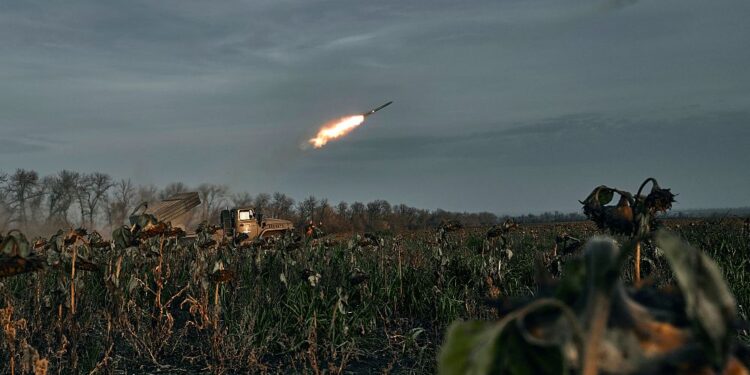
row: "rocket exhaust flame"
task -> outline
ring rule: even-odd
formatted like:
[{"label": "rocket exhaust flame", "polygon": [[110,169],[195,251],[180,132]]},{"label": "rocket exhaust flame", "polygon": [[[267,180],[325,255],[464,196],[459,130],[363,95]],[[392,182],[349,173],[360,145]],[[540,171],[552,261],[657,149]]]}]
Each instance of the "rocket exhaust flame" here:
[{"label": "rocket exhaust flame", "polygon": [[323,126],[318,132],[316,136],[308,141],[311,144],[316,148],[321,148],[330,141],[344,136],[363,123],[365,118],[384,108],[394,102],[390,101],[382,105],[371,110],[358,115],[344,117],[335,122]]},{"label": "rocket exhaust flame", "polygon": [[316,148],[321,148],[330,141],[344,136],[363,123],[365,118],[365,115],[355,115],[342,118],[334,123],[324,126],[320,129],[315,137],[309,140],[309,143],[313,145]]}]

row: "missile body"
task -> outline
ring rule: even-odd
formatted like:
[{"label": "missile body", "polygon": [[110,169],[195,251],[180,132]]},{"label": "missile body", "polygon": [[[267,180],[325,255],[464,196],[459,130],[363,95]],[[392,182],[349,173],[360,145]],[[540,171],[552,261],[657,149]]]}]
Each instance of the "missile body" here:
[{"label": "missile body", "polygon": [[378,107],[366,112],[361,115],[365,117],[366,117],[373,114],[378,111],[393,103],[393,101],[390,101]]}]

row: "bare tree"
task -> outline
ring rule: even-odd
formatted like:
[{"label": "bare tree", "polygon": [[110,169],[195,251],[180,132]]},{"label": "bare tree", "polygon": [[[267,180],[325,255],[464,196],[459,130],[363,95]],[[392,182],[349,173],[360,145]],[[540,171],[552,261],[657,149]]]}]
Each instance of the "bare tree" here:
[{"label": "bare tree", "polygon": [[315,210],[318,204],[318,200],[313,196],[309,196],[309,197],[299,203],[297,208],[299,213],[299,219],[302,224],[308,221],[314,221],[318,218],[314,217],[315,214]]},{"label": "bare tree", "polygon": [[347,202],[342,201],[337,204],[336,209],[336,214],[342,218],[343,219],[348,219],[349,217],[349,206]]},{"label": "bare tree", "polygon": [[47,190],[47,207],[48,209],[47,222],[53,224],[60,224],[71,225],[67,214],[70,208],[77,197],[78,179],[81,177],[79,173],[66,170],[62,170],[56,175],[48,176],[43,179],[43,184]]},{"label": "bare tree", "polygon": [[201,221],[215,221],[218,217],[219,211],[226,198],[229,191],[228,187],[224,185],[206,184],[202,184],[197,188],[201,199]]},{"label": "bare tree", "polygon": [[80,180],[79,187],[81,191],[79,191],[79,203],[84,207],[81,211],[87,215],[88,225],[90,228],[94,228],[94,219],[99,205],[106,195],[107,191],[114,185],[110,176],[106,174],[97,172],[83,176]]},{"label": "bare tree", "polygon": [[319,201],[319,202],[316,208],[315,220],[322,222],[327,223],[331,222],[335,214],[333,207],[329,204],[328,199],[324,198]]},{"label": "bare tree", "polygon": [[256,196],[254,200],[253,205],[256,211],[260,213],[264,213],[270,208],[271,198],[270,194],[265,193],[261,193]]},{"label": "bare tree", "polygon": [[37,172],[31,170],[17,169],[14,174],[7,177],[7,182],[5,188],[6,199],[8,200],[8,205],[12,215],[15,216],[14,220],[16,220],[23,226],[27,224],[28,220],[28,205],[29,201],[39,194],[38,189],[40,180]]},{"label": "bare tree", "polygon": [[130,179],[122,179],[113,185],[112,193],[106,196],[106,210],[109,224],[118,226],[124,223],[130,211],[134,207],[137,192]]},{"label": "bare tree", "polygon": [[232,195],[231,200],[233,207],[244,207],[251,206],[253,202],[253,198],[252,195],[246,192],[240,192],[242,193],[237,193]]},{"label": "bare tree", "polygon": [[353,202],[350,207],[351,215],[351,222],[354,230],[360,231],[365,229],[366,225],[366,209],[365,205],[361,202],[357,202]]},{"label": "bare tree", "polygon": [[28,210],[29,214],[29,218],[30,222],[39,223],[45,215],[43,211],[47,193],[47,189],[41,182],[36,186],[35,191],[27,202]]},{"label": "bare tree", "polygon": [[286,195],[276,191],[273,195],[273,199],[271,205],[271,214],[273,217],[286,218],[290,218],[293,216],[294,200]]},{"label": "bare tree", "polygon": [[188,192],[189,188],[184,183],[180,182],[174,182],[167,185],[159,194],[159,198],[163,200],[177,194]]},{"label": "bare tree", "polygon": [[8,174],[2,171],[0,171],[0,201],[4,201],[5,198],[7,194],[5,190],[6,184],[9,178]]},{"label": "bare tree", "polygon": [[159,198],[160,194],[159,195],[159,190],[156,186],[152,185],[147,185],[143,186],[139,186],[137,190],[136,196],[137,202],[134,203],[139,204],[143,202],[151,202],[155,201]]},{"label": "bare tree", "polygon": [[384,200],[376,200],[371,202],[367,203],[367,214],[368,224],[371,229],[384,229],[389,218],[391,213],[391,207],[390,203]]},{"label": "bare tree", "polygon": [[394,229],[417,229],[418,227],[417,220],[418,222],[418,210],[412,207],[410,207],[404,204],[400,204],[393,207],[393,220],[395,227]]},{"label": "bare tree", "polygon": [[86,174],[80,174],[76,181],[76,185],[74,193],[76,201],[77,201],[80,215],[80,225],[81,227],[85,226],[85,223],[88,216],[87,211],[87,204],[88,198],[91,193],[91,181]]},{"label": "bare tree", "polygon": [[7,184],[9,177],[6,173],[0,171],[0,233],[5,232],[7,226],[10,222],[11,216],[11,211],[9,201],[7,197]]}]

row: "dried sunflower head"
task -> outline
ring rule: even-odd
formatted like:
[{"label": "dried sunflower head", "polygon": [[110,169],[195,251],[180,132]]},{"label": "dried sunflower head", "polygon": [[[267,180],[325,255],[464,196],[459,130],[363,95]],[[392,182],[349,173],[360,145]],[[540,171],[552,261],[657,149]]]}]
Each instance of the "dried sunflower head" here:
[{"label": "dried sunflower head", "polygon": [[[632,206],[635,202],[631,193],[602,185],[595,189],[584,201],[579,201],[583,206],[583,211],[586,216],[596,224],[598,228],[608,230],[613,233],[629,235],[632,233],[634,227]],[[614,199],[615,193],[621,197],[616,205],[608,205]]]},{"label": "dried sunflower head", "polygon": [[[660,212],[665,212],[670,209],[675,201],[675,194],[671,193],[670,189],[664,189],[660,187],[657,181],[653,178],[648,178],[643,182],[638,190],[637,196],[638,200],[642,205],[642,211],[652,214]],[[640,191],[650,182],[652,185],[650,193],[644,198]]]},{"label": "dried sunflower head", "polygon": [[658,185],[654,185],[654,187],[649,195],[645,198],[644,205],[652,212],[665,212],[670,209],[675,201],[674,197],[677,195],[671,193],[670,189],[663,189],[658,187]]}]

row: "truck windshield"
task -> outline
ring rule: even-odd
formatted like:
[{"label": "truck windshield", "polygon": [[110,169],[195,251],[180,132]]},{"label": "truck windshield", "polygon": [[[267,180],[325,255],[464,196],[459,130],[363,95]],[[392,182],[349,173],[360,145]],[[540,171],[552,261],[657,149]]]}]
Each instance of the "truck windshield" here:
[{"label": "truck windshield", "polygon": [[239,213],[239,220],[250,220],[253,218],[253,214],[252,210],[240,210]]}]

